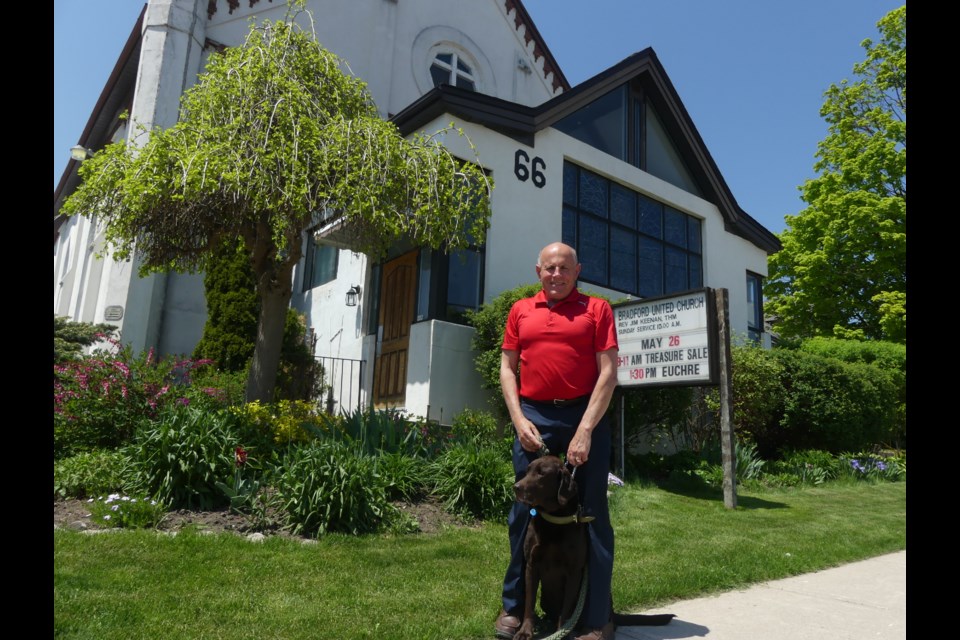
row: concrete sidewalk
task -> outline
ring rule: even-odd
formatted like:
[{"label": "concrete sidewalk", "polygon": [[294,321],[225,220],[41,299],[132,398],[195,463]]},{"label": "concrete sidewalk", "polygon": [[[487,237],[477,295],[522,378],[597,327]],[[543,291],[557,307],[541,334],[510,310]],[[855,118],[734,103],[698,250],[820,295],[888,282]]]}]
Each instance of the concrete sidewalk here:
[{"label": "concrete sidewalk", "polygon": [[670,640],[701,637],[718,640],[905,640],[906,636],[906,550],[813,573],[760,584],[745,589],[702,598],[680,601],[659,608],[635,613],[674,613],[677,617],[666,627],[621,627],[616,631],[615,640]]}]

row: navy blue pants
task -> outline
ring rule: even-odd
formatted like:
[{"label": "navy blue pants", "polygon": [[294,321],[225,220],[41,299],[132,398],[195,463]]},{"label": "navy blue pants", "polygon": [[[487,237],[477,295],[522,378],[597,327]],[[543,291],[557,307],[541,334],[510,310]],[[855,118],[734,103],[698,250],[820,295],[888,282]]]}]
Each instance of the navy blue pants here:
[{"label": "navy blue pants", "polygon": [[[591,629],[601,627],[609,621],[614,550],[614,534],[609,517],[607,490],[611,448],[611,436],[609,418],[605,415],[593,430],[588,462],[577,469],[574,477],[577,483],[584,515],[596,518],[588,524],[589,538],[588,565],[588,593],[581,619],[581,625]],[[565,454],[587,405],[560,408],[549,405],[521,400],[521,411],[538,429],[550,453],[556,455]],[[504,580],[502,600],[504,611],[522,618],[524,607],[524,563],[523,543],[529,518],[529,506],[515,502],[508,518],[511,558]],[[525,452],[515,436],[513,447],[513,465],[517,481],[523,477],[530,462],[538,457],[539,452]]]}]

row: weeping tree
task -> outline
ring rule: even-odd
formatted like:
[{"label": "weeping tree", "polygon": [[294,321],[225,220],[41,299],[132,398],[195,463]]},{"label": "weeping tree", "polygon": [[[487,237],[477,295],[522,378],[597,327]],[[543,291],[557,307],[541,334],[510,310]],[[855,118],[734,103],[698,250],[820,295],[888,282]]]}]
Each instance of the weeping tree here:
[{"label": "weeping tree", "polygon": [[202,272],[220,247],[240,240],[250,262],[260,303],[256,341],[247,387],[247,400],[270,401],[274,387],[287,310],[292,293],[292,272],[301,257],[303,234],[322,217],[340,224],[340,238],[356,251],[380,258],[401,238],[423,246],[452,249],[466,247],[471,237],[483,237],[489,221],[491,184],[478,164],[455,157],[439,142],[441,134],[464,133],[452,128],[433,135],[419,134],[404,138],[393,124],[380,118],[363,82],[345,72],[342,61],[319,45],[314,34],[288,18],[251,27],[243,45],[213,55],[197,83],[182,96],[179,123],[167,129],[141,130],[135,140],[110,144],[81,166],[82,184],[63,205],[64,213],[93,216],[104,226],[107,249],[119,260],[137,252],[141,276],[156,271]]}]

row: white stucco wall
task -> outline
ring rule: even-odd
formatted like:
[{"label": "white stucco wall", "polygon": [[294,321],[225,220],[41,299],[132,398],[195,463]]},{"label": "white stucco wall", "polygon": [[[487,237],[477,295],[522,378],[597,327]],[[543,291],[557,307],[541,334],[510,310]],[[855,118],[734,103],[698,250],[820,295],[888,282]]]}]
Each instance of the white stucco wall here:
[{"label": "white stucco wall", "polygon": [[466,408],[489,409],[489,393],[481,388],[482,380],[475,367],[474,354],[470,345],[474,332],[473,328],[440,321],[432,320],[416,323],[411,327],[406,398],[406,411],[410,414],[431,419],[446,425],[451,424],[454,417]]},{"label": "white stucco wall", "polygon": [[[367,286],[367,257],[348,250],[340,250],[338,259],[337,278],[325,284],[303,291],[303,283],[305,256],[296,270],[293,295],[291,305],[306,316],[308,325],[313,328],[316,338],[315,355],[339,358],[361,359],[365,322],[373,301]],[[353,285],[361,285],[361,295],[356,307],[346,307],[346,292]]]},{"label": "white stucco wall", "polygon": [[[507,13],[502,0],[402,0],[315,0],[306,4],[314,19],[301,15],[296,22],[314,31],[324,47],[344,60],[350,72],[365,82],[382,116],[398,113],[433,87],[429,66],[438,43],[449,45],[469,62],[478,80],[478,91],[528,105],[540,104],[554,95],[551,76],[543,78],[543,58],[536,62],[533,57],[534,42],[526,43],[514,24],[514,12]],[[280,20],[285,17],[288,3],[260,1],[251,8],[244,2],[230,14],[222,2],[205,29],[210,40],[230,46],[240,44],[245,38],[250,20]]]}]

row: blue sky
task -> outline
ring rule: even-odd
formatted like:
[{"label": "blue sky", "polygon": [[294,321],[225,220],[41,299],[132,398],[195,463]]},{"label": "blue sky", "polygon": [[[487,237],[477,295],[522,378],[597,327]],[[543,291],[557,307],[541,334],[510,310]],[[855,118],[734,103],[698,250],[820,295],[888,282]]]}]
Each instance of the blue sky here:
[{"label": "blue sky", "polygon": [[[827,132],[819,112],[826,88],[852,76],[853,65],[865,58],[861,43],[865,38],[878,39],[876,24],[887,12],[906,3],[886,0],[807,0],[791,2],[764,0],[663,0],[656,2],[637,0],[522,0],[571,85],[578,84],[640,50],[653,47],[738,203],[744,210],[775,234],[787,229],[783,216],[797,213],[804,207],[797,188],[812,176],[816,148]],[[134,0],[54,0],[54,189],[69,159],[69,149],[78,139],[144,3]]]}]

